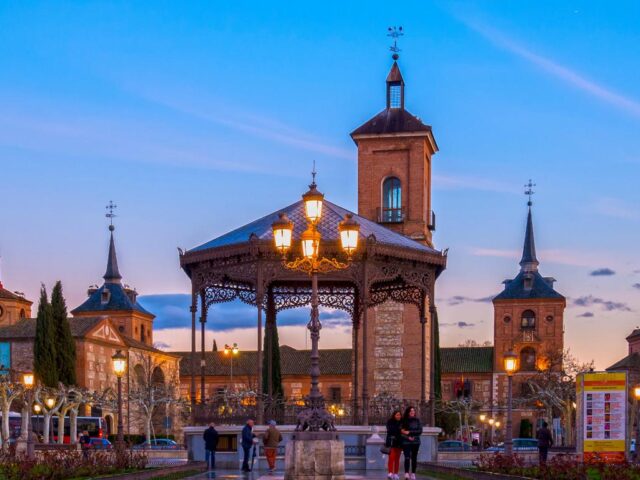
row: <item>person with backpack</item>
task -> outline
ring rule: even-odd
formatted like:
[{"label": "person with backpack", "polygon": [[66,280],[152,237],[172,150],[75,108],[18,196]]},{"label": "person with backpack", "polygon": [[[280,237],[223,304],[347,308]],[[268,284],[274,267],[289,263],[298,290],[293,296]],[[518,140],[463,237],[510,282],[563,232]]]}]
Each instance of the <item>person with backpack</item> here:
[{"label": "person with backpack", "polygon": [[388,469],[388,473],[387,478],[391,480],[399,480],[399,471],[400,458],[402,451],[402,436],[401,432],[402,422],[402,414],[400,410],[395,410],[387,422],[386,427],[386,432],[385,447],[389,448]]},{"label": "person with backpack", "polygon": [[282,440],[282,435],[276,427],[275,419],[268,422],[269,427],[263,436],[263,441],[265,454],[268,464],[269,470],[269,474],[271,474],[275,471],[275,467],[278,445]]}]

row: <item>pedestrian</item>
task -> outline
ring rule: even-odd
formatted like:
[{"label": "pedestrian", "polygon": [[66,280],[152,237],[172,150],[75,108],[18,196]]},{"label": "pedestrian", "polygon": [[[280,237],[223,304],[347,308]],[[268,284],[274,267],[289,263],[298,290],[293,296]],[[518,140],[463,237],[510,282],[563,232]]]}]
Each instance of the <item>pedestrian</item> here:
[{"label": "pedestrian", "polygon": [[241,442],[241,446],[243,450],[243,456],[242,471],[247,472],[251,471],[249,464],[249,458],[251,449],[253,445],[253,439],[255,438],[255,434],[253,434],[253,429],[254,423],[253,419],[248,419],[245,425],[242,430]]},{"label": "pedestrian", "polygon": [[282,435],[276,427],[276,420],[272,420],[268,422],[269,427],[263,436],[263,441],[266,459],[267,459],[269,470],[269,474],[272,474],[275,470],[275,465],[278,445],[282,440]]},{"label": "pedestrian", "polygon": [[408,480],[416,480],[417,458],[421,441],[420,437],[422,433],[423,429],[420,419],[417,416],[415,408],[411,407],[407,407],[404,413],[401,424],[402,446],[404,457],[404,466],[405,474],[404,478]]},{"label": "pedestrian", "polygon": [[386,426],[387,432],[385,442],[385,446],[389,448],[388,469],[388,479],[393,480],[399,480],[399,466],[402,449],[402,436],[401,432],[402,422],[402,414],[400,410],[395,410],[387,422]]},{"label": "pedestrian", "polygon": [[83,431],[79,439],[79,441],[83,455],[84,459],[87,459],[89,454],[89,450],[91,447],[91,439],[87,430]]},{"label": "pedestrian", "polygon": [[217,431],[213,422],[211,422],[203,434],[203,438],[205,445],[205,458],[207,463],[208,469],[212,470],[215,469],[215,455],[219,436]]},{"label": "pedestrian", "polygon": [[536,434],[536,437],[538,441],[539,459],[539,465],[545,465],[547,460],[548,450],[553,444],[553,440],[551,432],[548,427],[548,423],[544,420],[541,428],[539,428]]}]

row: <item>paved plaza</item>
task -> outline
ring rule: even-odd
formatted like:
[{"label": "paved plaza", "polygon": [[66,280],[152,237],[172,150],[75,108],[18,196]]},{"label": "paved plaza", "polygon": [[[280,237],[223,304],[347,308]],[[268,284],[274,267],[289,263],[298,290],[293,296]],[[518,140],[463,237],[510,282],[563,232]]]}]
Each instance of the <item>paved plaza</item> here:
[{"label": "paved plaza", "polygon": [[[254,472],[244,473],[239,471],[225,470],[217,470],[203,473],[189,478],[190,479],[212,479],[225,480],[230,479],[253,480],[283,480],[284,477],[282,472],[277,472],[273,475],[266,474],[263,472]],[[347,472],[346,476],[347,480],[387,480],[386,472],[382,471],[378,472]],[[431,476],[417,475],[417,479],[422,480],[436,480]]]}]

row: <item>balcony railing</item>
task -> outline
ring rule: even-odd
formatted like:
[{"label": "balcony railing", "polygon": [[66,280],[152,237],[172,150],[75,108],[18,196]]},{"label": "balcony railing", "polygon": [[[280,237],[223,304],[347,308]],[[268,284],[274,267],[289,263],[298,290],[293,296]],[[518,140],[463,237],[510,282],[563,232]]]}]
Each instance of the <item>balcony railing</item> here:
[{"label": "balcony railing", "polygon": [[404,212],[404,208],[378,208],[377,213],[378,223],[400,223],[404,222],[405,218]]}]

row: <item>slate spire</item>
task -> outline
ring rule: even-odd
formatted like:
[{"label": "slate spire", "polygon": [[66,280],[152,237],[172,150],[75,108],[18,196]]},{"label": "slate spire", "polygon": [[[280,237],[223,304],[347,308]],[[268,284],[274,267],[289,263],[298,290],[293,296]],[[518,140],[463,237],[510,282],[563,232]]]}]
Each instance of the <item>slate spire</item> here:
[{"label": "slate spire", "polygon": [[531,201],[528,202],[528,214],[522,258],[520,262],[521,271],[526,272],[536,272],[539,264],[536,255],[533,226],[531,208]]},{"label": "slate spire", "polygon": [[113,232],[115,228],[113,225],[109,225],[110,235],[110,242],[108,255],[107,268],[105,273],[103,277],[106,283],[120,283],[122,277],[119,272],[116,253]]}]

